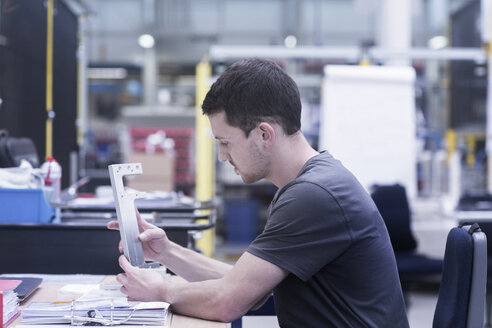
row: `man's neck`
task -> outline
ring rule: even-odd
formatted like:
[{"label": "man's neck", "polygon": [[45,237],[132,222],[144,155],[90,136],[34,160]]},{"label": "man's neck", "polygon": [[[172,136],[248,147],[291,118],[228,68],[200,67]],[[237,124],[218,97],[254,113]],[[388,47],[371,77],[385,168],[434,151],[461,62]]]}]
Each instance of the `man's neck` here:
[{"label": "man's neck", "polygon": [[312,148],[306,140],[302,133],[298,132],[296,135],[288,137],[282,138],[277,146],[272,157],[271,175],[266,178],[279,188],[281,188],[291,181],[295,179],[304,165],[310,158],[319,154],[317,151]]}]

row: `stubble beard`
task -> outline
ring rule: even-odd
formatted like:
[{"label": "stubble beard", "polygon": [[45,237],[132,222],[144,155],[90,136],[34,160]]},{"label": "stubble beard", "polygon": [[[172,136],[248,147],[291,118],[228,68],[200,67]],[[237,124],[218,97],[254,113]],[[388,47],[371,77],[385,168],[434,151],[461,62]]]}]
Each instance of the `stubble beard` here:
[{"label": "stubble beard", "polygon": [[256,182],[264,178],[268,175],[270,163],[267,157],[261,154],[259,150],[255,148],[255,150],[251,157],[254,164],[250,172],[245,173],[238,170],[239,173],[244,183],[249,184]]}]

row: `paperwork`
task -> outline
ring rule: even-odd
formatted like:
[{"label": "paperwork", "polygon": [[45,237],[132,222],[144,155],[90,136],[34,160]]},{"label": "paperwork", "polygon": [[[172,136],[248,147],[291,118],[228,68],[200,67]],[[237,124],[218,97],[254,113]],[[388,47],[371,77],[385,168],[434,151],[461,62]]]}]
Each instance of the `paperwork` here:
[{"label": "paperwork", "polygon": [[88,301],[56,302],[34,302],[30,304],[22,310],[22,325],[29,325],[37,324],[41,325],[58,324],[83,325],[103,325],[107,326],[118,325],[155,325],[167,327],[168,323],[168,310],[169,304],[164,302],[129,302],[123,298],[96,301],[92,300]]},{"label": "paperwork", "polygon": [[32,302],[22,309],[22,322],[15,327],[20,328],[34,328],[53,327],[56,323],[62,327],[85,325],[117,326],[122,327],[139,325],[141,328],[145,326],[160,327],[168,327],[169,315],[168,308],[170,304],[163,302],[129,302],[124,294],[119,291],[119,283],[113,280],[107,280],[100,282],[107,276],[87,275],[41,275],[52,284],[65,284],[62,288],[57,291],[61,294],[83,294],[77,300],[69,301]]},{"label": "paperwork", "polygon": [[99,289],[100,285],[98,284],[68,284],[66,285],[65,285],[61,288],[58,291],[59,294],[84,294],[89,293],[93,290]]},{"label": "paperwork", "polygon": [[19,304],[17,295],[13,290],[22,282],[19,280],[0,280],[0,327],[4,327],[14,320],[17,315],[19,314],[18,305]]}]

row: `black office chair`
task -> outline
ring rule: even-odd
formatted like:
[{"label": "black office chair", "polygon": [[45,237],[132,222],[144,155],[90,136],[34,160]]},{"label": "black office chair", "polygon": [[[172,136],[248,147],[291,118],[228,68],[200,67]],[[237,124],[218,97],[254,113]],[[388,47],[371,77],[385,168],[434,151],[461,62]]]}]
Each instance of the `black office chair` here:
[{"label": "black office chair", "polygon": [[447,238],[442,277],[433,323],[433,328],[484,328],[484,323],[487,271],[487,240],[485,234],[481,231],[479,225],[475,224],[451,229]]},{"label": "black office chair", "polygon": [[411,228],[411,214],[405,188],[398,183],[393,185],[377,185],[373,186],[371,196],[377,207],[386,225],[394,251],[403,292],[408,306],[408,292],[412,284],[420,282],[433,276],[439,275],[442,271],[442,259],[435,259],[422,254],[417,253],[417,242],[414,237]]},{"label": "black office chair", "polygon": [[[486,322],[485,327],[492,327],[492,242],[487,245],[488,262],[487,263],[488,270],[487,271],[487,286],[486,307]],[[492,238],[492,222],[488,221],[484,221],[479,224],[481,229],[489,239]]]},{"label": "black office chair", "polygon": [[28,161],[34,168],[39,167],[39,158],[36,147],[32,139],[25,137],[20,138],[14,137],[9,136],[7,130],[0,130],[0,168],[13,167],[18,167],[21,163],[22,159]]},{"label": "black office chair", "polygon": [[[475,212],[478,211],[485,215],[492,212],[492,195],[487,193],[466,193],[460,197],[460,199],[457,208],[458,211],[462,212],[461,216],[465,216],[467,211]],[[486,320],[485,327],[492,327],[492,243],[489,243],[487,247],[488,261],[487,291],[486,304]],[[492,215],[488,218],[484,217],[487,219],[480,220],[480,227],[481,229],[489,239],[492,238]],[[463,218],[459,223],[466,222]]]}]

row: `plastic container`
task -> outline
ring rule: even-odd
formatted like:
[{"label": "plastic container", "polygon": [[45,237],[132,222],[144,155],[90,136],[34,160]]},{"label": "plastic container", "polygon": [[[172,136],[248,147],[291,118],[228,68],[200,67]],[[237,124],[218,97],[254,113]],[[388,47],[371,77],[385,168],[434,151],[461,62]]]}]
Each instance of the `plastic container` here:
[{"label": "plastic container", "polygon": [[249,243],[255,239],[258,233],[259,217],[259,203],[257,200],[249,199],[243,199],[240,198],[236,199],[225,199],[225,222],[226,226],[227,240],[232,243]]},{"label": "plastic container", "polygon": [[10,189],[0,188],[0,223],[50,223],[55,216],[55,209],[48,204],[46,200],[42,189]]},{"label": "plastic container", "polygon": [[44,176],[45,192],[46,201],[47,200],[51,206],[58,206],[61,202],[61,187],[62,171],[61,167],[57,161],[52,157],[48,157],[41,167],[41,174]]}]

